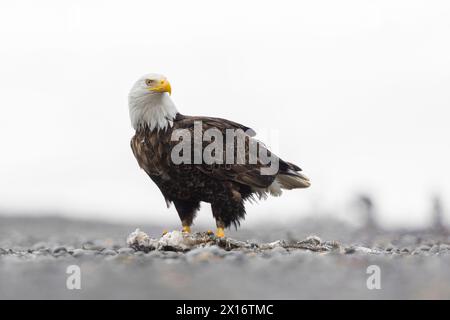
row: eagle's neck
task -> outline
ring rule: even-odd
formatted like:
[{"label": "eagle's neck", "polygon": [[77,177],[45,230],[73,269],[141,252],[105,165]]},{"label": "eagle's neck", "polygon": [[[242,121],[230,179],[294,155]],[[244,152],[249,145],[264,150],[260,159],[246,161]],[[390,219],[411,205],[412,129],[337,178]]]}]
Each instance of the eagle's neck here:
[{"label": "eagle's neck", "polygon": [[144,128],[149,128],[151,131],[156,130],[163,130],[171,126],[174,119],[178,112],[175,105],[169,96],[165,93],[161,94],[151,94],[135,97],[129,96],[129,105],[130,117],[133,128],[137,130]]}]

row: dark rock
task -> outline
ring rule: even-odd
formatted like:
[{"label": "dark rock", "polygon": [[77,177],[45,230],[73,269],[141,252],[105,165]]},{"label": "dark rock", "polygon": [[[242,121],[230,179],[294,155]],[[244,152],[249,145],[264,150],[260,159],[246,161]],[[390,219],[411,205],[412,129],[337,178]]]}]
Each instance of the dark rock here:
[{"label": "dark rock", "polygon": [[345,254],[352,254],[356,252],[355,248],[353,247],[346,247],[344,250]]},{"label": "dark rock", "polygon": [[67,249],[65,247],[62,246],[54,248],[52,253],[53,253],[54,256],[56,254],[67,253]]}]

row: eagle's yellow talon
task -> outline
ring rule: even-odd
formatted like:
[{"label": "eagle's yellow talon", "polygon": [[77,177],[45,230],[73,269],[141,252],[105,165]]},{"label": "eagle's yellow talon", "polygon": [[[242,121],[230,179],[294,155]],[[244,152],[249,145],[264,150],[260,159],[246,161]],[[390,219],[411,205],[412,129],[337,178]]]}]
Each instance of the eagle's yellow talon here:
[{"label": "eagle's yellow talon", "polygon": [[213,231],[212,230],[208,230],[207,233],[208,235],[212,235],[213,233]]},{"label": "eagle's yellow talon", "polygon": [[224,229],[219,227],[218,229],[217,227],[216,236],[219,238],[224,238],[225,236]]},{"label": "eagle's yellow talon", "polygon": [[182,232],[186,233],[190,233],[191,231],[190,226],[183,226],[182,228]]},{"label": "eagle's yellow talon", "polygon": [[162,233],[163,236],[168,233],[168,230],[164,229]]}]

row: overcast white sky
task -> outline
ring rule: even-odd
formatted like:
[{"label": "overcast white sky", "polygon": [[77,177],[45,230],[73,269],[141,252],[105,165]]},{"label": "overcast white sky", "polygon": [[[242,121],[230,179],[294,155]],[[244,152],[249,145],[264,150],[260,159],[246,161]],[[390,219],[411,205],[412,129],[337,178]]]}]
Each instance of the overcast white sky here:
[{"label": "overcast white sky", "polygon": [[[276,130],[279,134],[278,153],[285,159],[299,164],[312,181],[312,189],[287,192],[281,197],[249,206],[248,222],[261,218],[281,220],[315,211],[327,210],[343,216],[350,215],[349,203],[358,192],[371,192],[377,200],[384,222],[395,224],[420,224],[426,222],[431,194],[438,192],[447,200],[450,193],[450,89],[450,1],[225,1],[220,4],[212,1],[56,1],[1,1],[0,9],[0,208],[31,213],[46,211],[81,217],[147,222],[179,221],[173,207],[168,211],[157,187],[139,170],[129,146],[132,130],[128,118],[127,94],[134,81],[144,73],[164,73],[172,84],[174,101],[182,113],[224,117],[243,123],[259,131]],[[201,220],[213,224],[207,207],[201,214]]]}]

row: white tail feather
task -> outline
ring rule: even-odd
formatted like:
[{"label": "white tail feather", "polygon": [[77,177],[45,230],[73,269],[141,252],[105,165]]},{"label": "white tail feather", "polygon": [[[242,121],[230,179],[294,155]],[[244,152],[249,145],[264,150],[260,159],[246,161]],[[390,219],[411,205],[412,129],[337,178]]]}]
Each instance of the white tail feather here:
[{"label": "white tail feather", "polygon": [[296,172],[295,171],[295,175],[290,174],[288,175],[283,174],[279,174],[270,186],[266,188],[261,188],[253,187],[253,189],[258,195],[259,199],[266,199],[269,194],[276,197],[280,196],[282,193],[282,189],[286,189],[289,190],[299,188],[306,188],[310,186],[310,181],[307,177],[300,173]]},{"label": "white tail feather", "polygon": [[277,180],[282,189],[286,189],[289,190],[299,188],[307,188],[311,185],[310,181],[307,177],[300,173],[296,172],[296,174],[294,175],[285,175],[281,174],[277,175],[276,182]]}]

